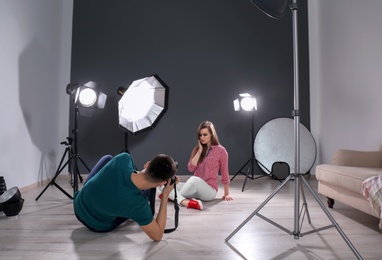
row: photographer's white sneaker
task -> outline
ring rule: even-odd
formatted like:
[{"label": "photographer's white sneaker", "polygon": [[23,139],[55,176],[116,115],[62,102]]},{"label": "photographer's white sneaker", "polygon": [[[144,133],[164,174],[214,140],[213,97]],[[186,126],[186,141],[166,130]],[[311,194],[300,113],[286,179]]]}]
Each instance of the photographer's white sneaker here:
[{"label": "photographer's white sneaker", "polygon": [[203,210],[203,205],[201,200],[194,199],[190,199],[189,203],[188,204],[187,208],[191,208],[199,210]]}]

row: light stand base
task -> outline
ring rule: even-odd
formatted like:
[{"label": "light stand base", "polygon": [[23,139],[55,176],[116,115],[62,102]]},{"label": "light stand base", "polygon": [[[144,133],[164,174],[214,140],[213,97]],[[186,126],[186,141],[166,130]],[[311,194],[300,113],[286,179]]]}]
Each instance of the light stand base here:
[{"label": "light stand base", "polygon": [[[357,258],[358,259],[363,259],[357,250],[350,241],[340,227],[318,196],[315,191],[311,188],[307,181],[304,179],[302,174],[291,174],[281,183],[261,205],[242,223],[224,240],[232,249],[233,247],[230,243],[229,245],[229,240],[245,225],[250,221],[255,215],[293,236],[296,240],[305,235],[317,232],[330,228],[335,227],[341,236]],[[279,192],[292,177],[294,177],[295,189],[295,212],[300,212],[297,214],[295,214],[294,225],[295,227],[293,231],[291,231],[259,213],[260,210]],[[330,225],[315,229],[302,233],[300,232],[302,224],[301,220],[300,222],[301,212],[299,206],[299,195],[301,190],[305,202],[305,195],[303,192],[300,180],[302,181],[314,197],[316,201],[332,223],[332,225]],[[303,205],[307,211],[307,206],[306,202]],[[309,223],[311,223],[309,213],[308,215]],[[235,248],[234,250],[238,252]]]},{"label": "light stand base", "polygon": [[[264,167],[253,155],[251,158],[247,160],[245,164],[241,167],[231,179],[231,181],[239,174],[245,175],[245,179],[242,188],[242,192],[244,191],[248,178],[252,180],[253,180],[267,176],[269,176],[264,174],[256,177],[255,178],[254,171],[254,166],[255,162],[263,166]],[[244,174],[243,170],[247,167],[248,167],[246,172]],[[251,169],[251,173],[250,175],[250,171]]]},{"label": "light stand base", "polygon": [[[80,160],[87,169],[90,172],[89,168],[81,158],[78,154],[73,154],[73,152],[71,148],[71,145],[66,143],[67,142],[63,142],[60,144],[66,144],[67,146],[54,176],[52,179],[46,186],[40,194],[39,194],[35,200],[36,201],[41,197],[48,188],[48,187],[53,185],[56,187],[70,199],[74,198],[60,186],[56,183],[56,179],[63,170],[68,164],[72,171],[70,171],[71,177],[71,184],[73,188],[73,195],[78,189],[78,185],[77,178],[79,178],[82,183],[82,178],[78,169],[78,164],[77,166],[78,159]],[[68,159],[63,165],[63,162],[67,155],[68,155]]]}]

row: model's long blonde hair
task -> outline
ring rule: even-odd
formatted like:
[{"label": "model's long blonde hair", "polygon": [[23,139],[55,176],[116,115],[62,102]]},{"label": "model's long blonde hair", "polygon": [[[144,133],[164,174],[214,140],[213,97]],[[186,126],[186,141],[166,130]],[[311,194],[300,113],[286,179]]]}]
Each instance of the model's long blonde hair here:
[{"label": "model's long blonde hair", "polygon": [[[199,134],[201,130],[205,128],[208,129],[208,130],[211,135],[211,145],[220,145],[219,139],[215,128],[212,122],[208,121],[203,121],[199,126],[197,132],[197,138],[199,142]],[[203,150],[198,161],[198,165],[199,164],[203,161],[206,156],[208,147],[206,146],[208,145],[203,144]],[[199,148],[199,145],[196,145],[193,150],[191,157],[192,157],[195,155]]]}]

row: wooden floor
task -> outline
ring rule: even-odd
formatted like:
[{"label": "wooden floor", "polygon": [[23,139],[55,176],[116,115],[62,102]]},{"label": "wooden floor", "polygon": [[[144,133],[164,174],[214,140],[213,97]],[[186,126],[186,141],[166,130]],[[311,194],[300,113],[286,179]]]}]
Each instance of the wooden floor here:
[{"label": "wooden floor", "polygon": [[[338,226],[339,230],[334,227],[295,238],[290,232],[294,232],[294,181],[290,181],[271,198],[258,213],[280,224],[286,231],[279,228],[256,215],[242,226],[243,222],[267,199],[280,183],[268,177],[247,181],[246,191],[242,192],[243,176],[237,176],[231,183],[231,191],[234,201],[228,202],[217,199],[211,202],[204,203],[205,208],[203,211],[181,208],[180,213],[179,227],[175,232],[164,235],[162,242],[152,242],[134,222],[128,222],[115,231],[107,234],[101,234],[90,232],[77,221],[73,213],[72,201],[54,186],[50,186],[37,202],[35,199],[45,186],[21,193],[26,202],[18,217],[8,218],[4,215],[0,215],[0,259],[12,260],[17,259],[83,259],[217,259],[345,259],[356,259],[355,255],[345,241],[346,237],[364,259],[382,259],[382,235],[378,228],[378,219],[339,203],[330,212]],[[332,224],[307,187],[304,187],[311,222],[310,226],[305,216],[300,233]],[[72,190],[68,179],[62,178],[56,182],[71,194]],[[173,206],[169,203],[168,227],[173,225]],[[313,190],[317,190],[317,181],[313,178],[306,178]],[[238,231],[226,243],[225,239],[238,227]],[[219,190],[218,197],[222,196],[222,189]],[[319,196],[326,206],[325,198]]]}]

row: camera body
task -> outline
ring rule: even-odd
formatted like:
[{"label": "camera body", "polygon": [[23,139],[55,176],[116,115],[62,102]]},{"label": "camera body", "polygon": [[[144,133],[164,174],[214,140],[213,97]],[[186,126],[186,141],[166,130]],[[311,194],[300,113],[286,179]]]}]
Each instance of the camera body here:
[{"label": "camera body", "polygon": [[[175,183],[176,179],[176,173],[171,177],[170,184],[171,185],[173,185]],[[176,166],[176,168],[177,170],[179,166],[177,161],[174,161]]]},{"label": "camera body", "polygon": [[[176,179],[176,175],[175,175],[171,177],[170,181],[170,185],[173,185],[175,183]],[[165,185],[166,187],[167,183],[167,181]]]},{"label": "camera body", "polygon": [[176,180],[176,176],[175,175],[171,178],[170,183],[170,185],[173,185],[174,184]]}]

